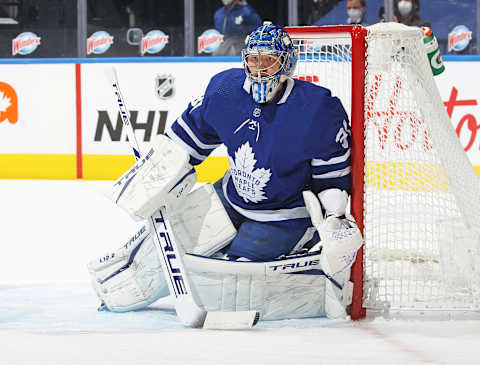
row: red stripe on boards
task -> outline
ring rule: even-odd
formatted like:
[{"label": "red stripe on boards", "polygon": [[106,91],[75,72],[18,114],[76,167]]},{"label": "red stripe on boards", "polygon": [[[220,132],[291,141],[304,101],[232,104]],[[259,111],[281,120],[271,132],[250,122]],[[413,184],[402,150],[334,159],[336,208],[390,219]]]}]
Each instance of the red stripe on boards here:
[{"label": "red stripe on boards", "polygon": [[75,68],[76,94],[76,171],[77,179],[83,178],[83,171],[82,148],[82,116],[81,93],[81,65],[76,63]]}]

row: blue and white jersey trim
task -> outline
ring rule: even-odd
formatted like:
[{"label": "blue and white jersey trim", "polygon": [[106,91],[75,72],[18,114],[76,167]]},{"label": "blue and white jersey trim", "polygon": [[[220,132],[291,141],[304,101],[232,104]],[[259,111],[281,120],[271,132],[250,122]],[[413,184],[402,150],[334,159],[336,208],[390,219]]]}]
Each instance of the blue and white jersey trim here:
[{"label": "blue and white jersey trim", "polygon": [[344,155],[340,156],[334,157],[328,160],[316,159],[312,159],[311,164],[314,168],[316,166],[320,166],[331,165],[341,163],[347,161],[347,160],[350,156],[351,150],[349,149]]},{"label": "blue and white jersey trim", "polygon": [[282,97],[277,103],[277,104],[281,104],[285,103],[287,99],[291,93],[294,86],[294,81],[292,78],[288,78],[286,84],[285,92],[284,93]]},{"label": "blue and white jersey trim", "polygon": [[311,176],[315,179],[328,179],[342,177],[347,175],[350,174],[351,169],[349,165],[348,167],[345,168],[340,170],[331,171],[326,173],[320,174],[314,174]]},{"label": "blue and white jersey trim", "polygon": [[200,141],[198,137],[195,134],[190,128],[186,122],[184,121],[182,117],[180,117],[176,120],[178,124],[178,125],[182,127],[182,128],[190,138],[191,138],[198,148],[203,149],[208,149],[212,150],[220,146],[222,144],[206,144]]},{"label": "blue and white jersey trim", "polygon": [[292,219],[309,218],[310,216],[305,206],[301,207],[283,209],[273,210],[250,210],[242,208],[232,203],[229,198],[227,192],[227,188],[228,182],[231,176],[230,171],[227,171],[223,178],[222,183],[222,187],[224,195],[229,204],[239,213],[245,217],[257,221],[264,222],[279,221],[283,221]]},{"label": "blue and white jersey trim", "polygon": [[311,160],[311,164],[312,176],[313,179],[333,179],[342,177],[347,175],[350,173],[351,157],[350,159],[351,151],[352,150],[348,149],[340,156],[335,156],[328,159],[315,158]]},{"label": "blue and white jersey trim", "polygon": [[205,160],[207,156],[206,155],[202,155],[185,142],[169,127],[166,133],[173,141],[184,148],[189,154],[189,155],[198,160],[201,161]]}]

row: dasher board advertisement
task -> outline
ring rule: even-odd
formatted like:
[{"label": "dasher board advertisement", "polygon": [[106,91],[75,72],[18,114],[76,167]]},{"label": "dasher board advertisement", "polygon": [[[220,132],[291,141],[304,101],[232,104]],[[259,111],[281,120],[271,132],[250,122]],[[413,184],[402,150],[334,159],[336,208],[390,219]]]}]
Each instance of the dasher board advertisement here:
[{"label": "dasher board advertisement", "polygon": [[6,178],[73,179],[77,177],[76,168],[76,139],[77,135],[76,126],[76,97],[75,68],[73,64],[0,64],[0,178]]},{"label": "dasher board advertisement", "polygon": [[[239,57],[230,61],[195,58],[185,58],[179,61],[163,58],[155,62],[143,62],[139,59],[123,59],[115,62],[72,59],[52,62],[29,61],[0,63],[0,178],[73,179],[77,178],[113,180],[119,176],[134,162],[111,85],[105,74],[107,68],[114,66],[117,71],[120,86],[140,147],[145,150],[156,134],[164,133],[192,100],[203,94],[211,76],[228,68],[242,67]],[[446,71],[435,78],[448,115],[464,149],[478,172],[480,172],[480,86],[471,80],[480,66],[480,57],[463,61],[459,59],[445,61]],[[223,175],[228,166],[225,149],[220,147],[203,163],[196,168],[201,181],[214,181]]]},{"label": "dasher board advertisement", "polygon": [[211,77],[221,71],[235,66],[239,67],[241,63],[203,63],[199,62],[185,63],[137,63],[105,64],[82,64],[83,106],[83,154],[130,154],[130,149],[126,136],[126,131],[123,127],[114,93],[105,73],[108,68],[115,67],[121,92],[127,108],[130,114],[130,120],[134,126],[136,137],[142,148],[146,149],[154,136],[164,132],[183,111],[189,103],[203,94]]},{"label": "dasher board advertisement", "polygon": [[69,64],[9,64],[0,66],[0,154],[22,153],[75,154],[75,140],[76,136],[75,123],[76,100],[75,95],[75,71],[73,65]]}]

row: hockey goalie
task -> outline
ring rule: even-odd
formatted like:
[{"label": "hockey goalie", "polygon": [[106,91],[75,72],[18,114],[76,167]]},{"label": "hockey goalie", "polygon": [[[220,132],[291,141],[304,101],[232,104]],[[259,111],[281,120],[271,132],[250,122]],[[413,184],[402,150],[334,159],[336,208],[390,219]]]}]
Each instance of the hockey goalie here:
[{"label": "hockey goalie", "polygon": [[[146,220],[159,207],[165,207],[176,240],[198,301],[207,311],[259,311],[263,320],[326,316],[331,318],[346,317],[351,298],[353,286],[349,279],[349,270],[363,241],[360,233],[352,217],[346,214],[350,185],[350,128],[347,115],[339,99],[331,96],[330,90],[291,77],[297,63],[297,53],[289,36],[283,28],[267,22],[248,35],[242,55],[244,69],[232,69],[219,73],[212,78],[203,96],[192,102],[166,133],[156,138],[148,155],[117,180],[114,201],[136,220]],[[105,310],[120,312],[141,309],[170,294],[150,229],[147,223],[116,251],[88,264],[93,286]],[[230,166],[223,178],[214,184],[205,184],[194,189],[196,176],[192,167],[199,164],[220,144],[226,145]]]}]

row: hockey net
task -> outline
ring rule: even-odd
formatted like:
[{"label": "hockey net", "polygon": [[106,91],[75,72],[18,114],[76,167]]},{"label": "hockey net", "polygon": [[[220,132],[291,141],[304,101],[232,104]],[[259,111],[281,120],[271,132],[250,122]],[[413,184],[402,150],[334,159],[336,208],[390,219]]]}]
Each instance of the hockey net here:
[{"label": "hockey net", "polygon": [[355,284],[354,295],[350,313],[353,319],[364,317],[367,309],[384,311],[403,310],[429,311],[480,311],[480,181],[460,143],[443,104],[433,77],[423,43],[423,33],[420,29],[395,23],[381,23],[365,28],[357,26],[311,27],[293,27],[287,28],[300,53],[295,77],[316,83],[329,89],[341,99],[350,117],[352,125],[352,193],[351,210],[364,234],[365,245],[352,269],[351,277]]}]

